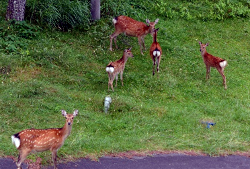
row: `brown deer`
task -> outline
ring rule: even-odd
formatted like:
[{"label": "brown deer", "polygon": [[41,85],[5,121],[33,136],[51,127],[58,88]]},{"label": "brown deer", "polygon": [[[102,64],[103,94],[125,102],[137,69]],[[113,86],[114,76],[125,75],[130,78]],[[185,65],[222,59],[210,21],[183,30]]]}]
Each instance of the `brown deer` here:
[{"label": "brown deer", "polygon": [[122,33],[123,33],[128,36],[137,37],[140,47],[141,53],[143,56],[142,46],[145,50],[144,38],[147,34],[152,33],[153,30],[156,24],[158,23],[159,19],[157,19],[153,22],[151,22],[147,19],[146,18],[146,23],[150,25],[146,25],[145,23],[137,21],[129,17],[125,16],[119,16],[112,19],[115,27],[115,32],[111,35],[110,36],[110,49],[112,52],[112,42],[113,38],[116,46],[117,49],[118,47],[116,41],[118,35]]},{"label": "brown deer", "polygon": [[131,51],[131,47],[130,49],[125,49],[123,54],[122,58],[114,62],[110,62],[106,67],[106,72],[107,72],[109,77],[108,86],[108,91],[110,86],[113,91],[114,91],[113,86],[113,81],[115,77],[116,79],[116,84],[115,88],[117,85],[118,75],[120,72],[120,77],[122,84],[123,87],[123,74],[126,62],[127,62],[129,56],[130,57],[134,57]]},{"label": "brown deer", "polygon": [[154,29],[153,34],[152,32],[153,36],[153,42],[150,48],[150,55],[153,61],[153,76],[155,73],[155,64],[157,67],[157,72],[159,72],[159,68],[162,52],[162,50],[159,43],[157,41],[157,33],[159,29],[158,27],[158,29]]},{"label": "brown deer", "polygon": [[200,46],[201,55],[202,55],[204,62],[206,66],[206,79],[209,79],[210,77],[210,69],[211,67],[215,67],[221,75],[223,79],[223,84],[225,89],[227,89],[226,80],[226,76],[224,74],[224,68],[226,67],[227,63],[227,61],[221,58],[217,57],[214,56],[208,53],[207,54],[206,48],[209,44],[208,43],[204,44],[201,43],[203,42],[199,42]]},{"label": "brown deer", "polygon": [[54,166],[54,169],[57,169],[56,164],[57,152],[59,148],[63,146],[65,140],[70,134],[72,127],[73,122],[73,118],[78,114],[78,110],[76,110],[71,114],[67,114],[65,110],[62,110],[62,115],[66,118],[66,122],[64,126],[61,128],[39,129],[27,129],[15,134],[11,136],[12,140],[12,143],[15,145],[19,152],[19,155],[18,160],[16,164],[17,165],[17,169],[21,169],[21,165],[24,160],[25,160],[29,153],[34,152],[40,152],[44,151],[49,150],[52,152],[52,158]]}]

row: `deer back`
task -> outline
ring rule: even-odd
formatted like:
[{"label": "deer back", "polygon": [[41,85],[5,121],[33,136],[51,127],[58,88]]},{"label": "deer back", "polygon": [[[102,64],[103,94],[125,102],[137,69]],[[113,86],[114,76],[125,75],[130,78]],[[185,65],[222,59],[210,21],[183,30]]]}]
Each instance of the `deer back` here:
[{"label": "deer back", "polygon": [[20,149],[26,148],[31,149],[34,151],[42,151],[49,150],[52,146],[56,147],[60,147],[62,145],[65,138],[62,137],[63,135],[62,129],[59,128],[55,129],[30,129],[24,130],[14,135],[15,137],[20,139],[20,146],[17,148]]},{"label": "deer back", "polygon": [[145,23],[138,21],[135,20],[129,17],[125,16],[120,16],[115,18],[114,17],[113,23],[114,21],[116,31],[120,32],[124,32],[125,35],[130,36],[139,37],[145,35],[149,33],[151,33],[154,28],[156,23],[158,23],[158,19],[154,22],[150,22],[148,19],[147,22],[150,25],[146,25]]}]

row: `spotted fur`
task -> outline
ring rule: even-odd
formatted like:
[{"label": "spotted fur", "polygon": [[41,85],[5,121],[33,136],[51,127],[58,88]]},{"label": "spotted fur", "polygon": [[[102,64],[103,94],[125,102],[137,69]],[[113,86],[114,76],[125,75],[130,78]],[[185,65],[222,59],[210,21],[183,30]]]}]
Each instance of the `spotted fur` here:
[{"label": "spotted fur", "polygon": [[113,21],[115,28],[115,32],[111,35],[110,36],[110,49],[112,52],[112,42],[114,38],[114,41],[117,49],[118,47],[116,41],[117,36],[122,33],[123,33],[128,36],[130,36],[137,37],[140,46],[141,54],[143,54],[143,49],[145,50],[144,38],[147,34],[152,33],[153,30],[156,24],[158,23],[159,19],[157,19],[153,22],[150,22],[147,18],[146,21],[147,24],[137,21],[129,17],[125,16],[119,16],[115,18],[114,17]]},{"label": "spotted fur", "polygon": [[64,126],[61,128],[38,129],[27,129],[15,134],[11,136],[12,140],[12,143],[15,145],[19,152],[19,155],[18,160],[16,164],[18,169],[21,169],[21,165],[22,163],[30,152],[40,152],[48,150],[51,150],[52,154],[52,157],[54,165],[54,169],[56,169],[56,158],[58,149],[63,145],[65,140],[70,134],[72,127],[73,122],[73,118],[78,114],[78,110],[75,110],[73,114],[67,114],[65,110],[62,110],[62,115],[66,118],[66,122]]}]

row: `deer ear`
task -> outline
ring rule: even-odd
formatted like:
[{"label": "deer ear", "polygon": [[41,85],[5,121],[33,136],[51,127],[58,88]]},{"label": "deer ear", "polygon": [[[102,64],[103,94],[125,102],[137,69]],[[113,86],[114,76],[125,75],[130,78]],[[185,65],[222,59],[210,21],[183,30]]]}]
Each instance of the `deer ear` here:
[{"label": "deer ear", "polygon": [[67,114],[65,110],[61,110],[62,114],[64,117],[68,115]]},{"label": "deer ear", "polygon": [[78,115],[78,110],[75,110],[73,113],[73,115],[74,117]]},{"label": "deer ear", "polygon": [[209,43],[206,43],[206,46],[209,46]]},{"label": "deer ear", "polygon": [[200,46],[202,43],[203,42],[199,42]]},{"label": "deer ear", "polygon": [[127,50],[131,51],[132,47],[131,47]]},{"label": "deer ear", "polygon": [[148,19],[146,19],[146,23],[150,24],[150,20]]},{"label": "deer ear", "polygon": [[155,24],[157,24],[159,20],[158,17],[155,21]]}]

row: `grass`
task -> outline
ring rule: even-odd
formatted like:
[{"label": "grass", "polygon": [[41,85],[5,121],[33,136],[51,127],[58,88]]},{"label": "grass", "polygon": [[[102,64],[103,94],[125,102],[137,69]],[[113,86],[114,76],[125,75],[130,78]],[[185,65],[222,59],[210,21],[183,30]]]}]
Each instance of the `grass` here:
[{"label": "grass", "polygon": [[[248,77],[249,73],[249,50],[248,46],[250,25],[248,19],[241,19],[227,20],[219,22],[215,21],[201,22],[203,21],[167,20],[160,17],[158,38],[163,50],[159,76],[152,76],[152,62],[147,51],[141,56],[137,39],[120,35],[118,39],[119,50],[109,51],[109,36],[113,31],[112,21],[102,20],[93,25],[89,31],[83,32],[76,31],[68,32],[51,32],[43,29],[38,38],[29,41],[29,46],[23,54],[11,54],[1,53],[0,62],[0,68],[11,64],[11,71],[9,75],[4,74],[0,75],[0,109],[1,113],[0,156],[17,155],[17,150],[11,143],[10,136],[15,133],[27,128],[51,128],[63,126],[64,120],[59,110],[64,109],[70,113],[75,109],[79,109],[79,114],[75,119],[71,135],[66,139],[64,146],[57,152],[60,158],[98,157],[106,154],[133,150],[137,151],[170,150],[184,150],[201,151],[210,155],[216,155],[238,151],[249,152],[250,112],[249,95],[250,81]],[[109,62],[120,58],[124,49],[131,46],[135,57],[128,60],[124,74],[124,87],[119,82],[113,93],[108,91],[108,77],[105,71],[105,67]],[[227,59],[229,64],[225,70],[225,74],[227,78],[228,89],[224,91],[221,75],[213,68],[211,72],[211,78],[206,82],[205,77],[205,67],[199,49],[199,41],[211,43],[207,48],[208,53]],[[112,102],[109,114],[103,113],[103,102],[106,95],[112,96]],[[200,120],[212,120],[217,124],[209,130],[200,124]],[[50,151],[30,156],[31,159],[41,155],[44,161],[50,161]],[[152,39],[148,34],[146,38],[146,46],[149,50]]]}]

